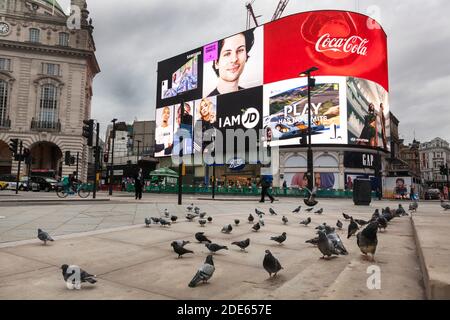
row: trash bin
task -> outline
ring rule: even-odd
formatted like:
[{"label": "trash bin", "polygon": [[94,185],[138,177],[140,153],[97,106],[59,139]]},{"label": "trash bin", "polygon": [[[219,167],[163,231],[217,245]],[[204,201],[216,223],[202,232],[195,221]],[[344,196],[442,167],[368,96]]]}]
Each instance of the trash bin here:
[{"label": "trash bin", "polygon": [[372,188],[371,181],[368,179],[357,179],[354,181],[353,192],[353,200],[355,205],[364,206],[369,206],[371,202],[371,194]]}]

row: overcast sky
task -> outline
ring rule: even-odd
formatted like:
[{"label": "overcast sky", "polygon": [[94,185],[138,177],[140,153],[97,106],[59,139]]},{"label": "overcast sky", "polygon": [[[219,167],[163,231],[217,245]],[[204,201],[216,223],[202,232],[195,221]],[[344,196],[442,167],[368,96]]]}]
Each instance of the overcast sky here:
[{"label": "overcast sky", "polygon": [[[105,124],[115,117],[121,121],[146,120],[154,119],[154,109],[156,97],[156,78],[157,62],[246,29],[246,0],[88,0],[88,6],[95,27],[94,34],[97,50],[97,57],[102,71],[94,80],[93,117]],[[388,35],[390,94],[391,111],[400,119],[400,136],[410,142],[414,136],[422,142],[439,136],[450,142],[450,20],[448,16],[450,9],[450,0],[374,0],[370,1],[360,0],[290,0],[283,16],[304,11],[322,9],[343,9],[368,14],[379,10],[379,21]],[[257,15],[263,15],[259,19],[260,24],[270,21],[279,0],[255,0],[253,7]],[[71,0],[59,0],[64,9]]]}]

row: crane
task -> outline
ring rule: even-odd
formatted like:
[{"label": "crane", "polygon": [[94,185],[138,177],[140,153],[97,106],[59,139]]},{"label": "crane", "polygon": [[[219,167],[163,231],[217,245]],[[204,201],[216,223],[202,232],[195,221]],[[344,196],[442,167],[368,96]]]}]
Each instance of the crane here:
[{"label": "crane", "polygon": [[280,0],[271,21],[272,21],[276,20],[280,18],[287,5],[289,1],[290,0]]},{"label": "crane", "polygon": [[260,26],[259,25],[257,19],[258,18],[262,15],[256,16],[255,15],[252,5],[253,4],[255,0],[250,1],[252,2],[248,2],[246,3],[247,13],[247,30],[250,29],[251,25],[251,21],[253,18],[253,21],[256,27]]}]

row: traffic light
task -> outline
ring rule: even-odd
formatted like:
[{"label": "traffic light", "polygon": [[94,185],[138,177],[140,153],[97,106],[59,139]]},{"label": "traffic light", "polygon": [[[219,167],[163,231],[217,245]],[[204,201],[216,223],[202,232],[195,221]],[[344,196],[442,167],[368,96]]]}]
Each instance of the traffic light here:
[{"label": "traffic light", "polygon": [[84,123],[83,130],[83,134],[82,134],[87,140],[87,145],[89,146],[93,146],[94,127],[94,120],[90,119],[91,120],[84,120],[83,123]]},{"label": "traffic light", "polygon": [[104,153],[103,157],[103,161],[104,163],[108,163],[109,160],[108,153]]},{"label": "traffic light", "polygon": [[71,164],[71,153],[70,151],[66,151],[65,154],[65,165],[70,166]]},{"label": "traffic light", "polygon": [[12,153],[13,157],[15,157],[17,155],[18,151],[19,139],[12,139],[10,140],[9,149]]},{"label": "traffic light", "polygon": [[316,79],[314,78],[310,78],[309,81],[309,85],[312,89],[313,88],[316,86]]},{"label": "traffic light", "polygon": [[29,149],[27,148],[26,147],[23,151],[23,160],[24,160],[26,165],[31,165],[32,159],[31,153]]}]

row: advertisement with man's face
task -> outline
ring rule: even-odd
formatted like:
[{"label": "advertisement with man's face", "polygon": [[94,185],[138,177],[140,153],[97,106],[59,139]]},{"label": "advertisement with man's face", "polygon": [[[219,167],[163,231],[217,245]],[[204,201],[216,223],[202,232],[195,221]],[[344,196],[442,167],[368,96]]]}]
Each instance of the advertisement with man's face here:
[{"label": "advertisement with man's face", "polygon": [[174,106],[166,106],[156,110],[156,118],[155,141],[155,157],[163,157],[172,155],[174,133],[174,129],[173,125],[174,119]]},{"label": "advertisement with man's face", "polygon": [[[307,79],[303,78],[299,78],[280,82],[264,86],[264,99],[265,103],[264,112],[264,122],[263,126],[266,132],[267,138],[271,143],[272,146],[293,145],[299,145],[301,137],[307,134],[308,130],[308,92]],[[311,91],[311,118],[312,140],[312,144],[335,144],[346,143],[347,139],[346,116],[345,81],[345,77],[317,77],[316,81],[316,85]]]},{"label": "advertisement with man's face", "polygon": [[384,184],[383,195],[384,197],[390,199],[410,199],[410,190],[412,183],[412,177],[386,177],[384,180],[385,186]]},{"label": "advertisement with man's face", "polygon": [[[335,190],[339,189],[338,178],[338,173],[314,173],[314,186],[318,188],[318,189],[327,190],[331,189]],[[308,184],[307,176],[305,172],[299,172],[295,173],[284,173],[284,181],[286,181],[286,185],[291,188],[307,188]]]},{"label": "advertisement with man's face", "polygon": [[264,57],[264,84],[295,78],[302,72],[314,66],[318,67],[318,71],[314,72],[315,76],[327,75],[360,77],[376,82],[388,90],[387,37],[380,25],[372,19],[364,15],[356,13],[331,10],[324,10],[295,14],[264,25],[264,40],[265,44]]},{"label": "advertisement with man's face", "polygon": [[358,145],[370,147],[378,147],[388,151],[390,150],[390,125],[389,108],[388,93],[379,85],[373,82],[367,80],[356,78],[348,78],[347,83],[347,99],[348,103],[347,107],[348,117],[348,143]]},{"label": "advertisement with man's face", "polygon": [[263,54],[264,50],[263,39],[263,27],[251,29],[205,46],[204,48],[203,87],[203,97],[207,97],[230,93],[262,85],[263,83]]},{"label": "advertisement with man's face", "polygon": [[157,108],[167,105],[173,105],[180,102],[182,100],[193,100],[202,97],[203,69],[203,60],[202,49],[199,48],[158,63],[157,104]]}]

